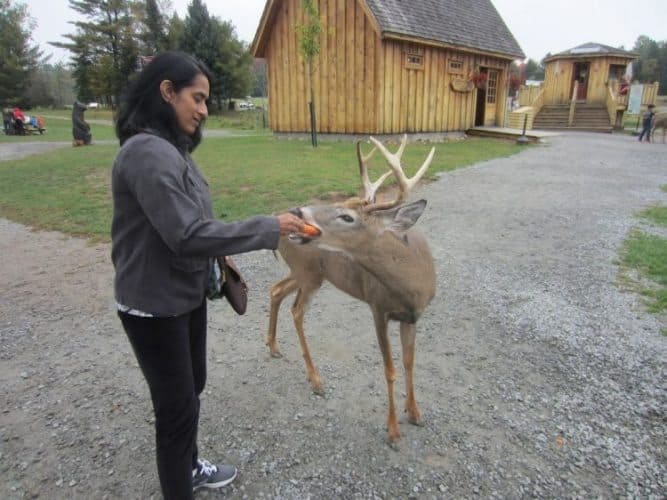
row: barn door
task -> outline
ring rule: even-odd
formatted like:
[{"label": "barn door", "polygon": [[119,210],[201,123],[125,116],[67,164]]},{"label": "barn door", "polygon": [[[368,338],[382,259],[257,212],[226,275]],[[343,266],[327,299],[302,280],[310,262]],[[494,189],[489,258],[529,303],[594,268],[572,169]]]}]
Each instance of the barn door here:
[{"label": "barn door", "polygon": [[570,97],[572,94],[572,89],[574,86],[574,82],[577,81],[578,83],[576,100],[581,101],[585,101],[587,98],[587,92],[589,77],[589,62],[576,62],[574,65],[573,78],[571,86]]},{"label": "barn door", "polygon": [[486,90],[485,116],[484,123],[485,126],[495,126],[496,124],[498,94],[499,70],[493,69],[488,69],[487,72],[488,76]]}]

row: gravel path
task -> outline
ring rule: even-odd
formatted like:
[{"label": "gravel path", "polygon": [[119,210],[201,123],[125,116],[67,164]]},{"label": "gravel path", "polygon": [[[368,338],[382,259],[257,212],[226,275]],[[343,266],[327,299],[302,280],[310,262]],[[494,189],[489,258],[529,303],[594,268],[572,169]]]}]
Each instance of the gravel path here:
[{"label": "gravel path", "polygon": [[[448,174],[419,190],[430,204],[419,223],[428,233],[438,270],[438,294],[418,325],[415,385],[425,427],[400,424],[403,435],[398,451],[385,445],[386,394],[382,364],[368,308],[326,285],[315,298],[305,320],[310,347],[325,384],[325,397],[314,396],[309,388],[287,305],[282,308],[278,336],[284,358],[271,360],[264,342],[268,308],[267,287],[285,273],[267,251],[238,257],[251,288],[250,312],[239,319],[222,302],[211,305],[208,385],[202,405],[201,450],[205,457],[229,460],[241,467],[238,480],[220,491],[198,493],[197,498],[594,498],[664,498],[667,490],[667,391],[665,320],[645,312],[637,295],[619,289],[615,261],[621,243],[638,222],[633,214],[652,203],[667,204],[666,146],[639,144],[630,136],[582,134],[553,137],[548,145],[532,147],[511,158],[494,160]],[[153,456],[152,417],[147,390],[113,309],[109,247],[28,228],[0,219],[0,499],[160,498]],[[398,370],[397,403],[403,404],[403,376]],[[396,360],[401,350],[395,325],[392,338]]]}]

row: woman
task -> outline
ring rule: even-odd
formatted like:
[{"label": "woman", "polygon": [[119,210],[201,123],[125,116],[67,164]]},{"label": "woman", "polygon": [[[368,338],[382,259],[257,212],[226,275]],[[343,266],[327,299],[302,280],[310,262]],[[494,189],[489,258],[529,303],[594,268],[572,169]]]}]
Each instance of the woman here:
[{"label": "woman", "polygon": [[191,151],[200,143],[202,123],[206,120],[211,77],[208,68],[193,58],[180,52],[169,52],[156,56],[133,80],[119,109],[116,132],[122,146],[114,162],[112,174],[113,213],[112,228],[112,259],[115,270],[115,293],[119,316],[149,387],[155,415],[157,465],[162,491],[166,499],[188,499],[200,487],[218,488],[231,482],[237,474],[233,466],[213,465],[199,457],[196,444],[199,410],[199,396],[204,388],[206,373],[206,328],[207,320],[205,290],[211,267],[211,257],[264,249],[276,249],[280,234],[300,233],[304,226],[300,219],[288,213],[274,217],[259,216],[235,223],[224,223],[214,219],[207,183],[190,156]]}]

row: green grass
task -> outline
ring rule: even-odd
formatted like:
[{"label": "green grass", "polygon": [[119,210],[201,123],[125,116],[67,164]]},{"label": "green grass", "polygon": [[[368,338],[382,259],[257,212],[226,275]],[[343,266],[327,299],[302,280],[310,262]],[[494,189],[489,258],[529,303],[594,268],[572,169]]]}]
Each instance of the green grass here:
[{"label": "green grass", "polygon": [[[318,199],[328,200],[357,193],[360,185],[356,155],[353,144],[346,142],[323,143],[314,150],[306,140],[279,140],[264,135],[229,138],[207,138],[193,155],[209,181],[216,216],[229,220],[237,220],[251,215],[277,213],[291,207]],[[94,145],[89,147],[75,148],[69,147],[20,160],[0,162],[0,216],[35,227],[87,237],[97,241],[108,241],[111,216],[110,171],[118,146]],[[470,139],[465,141],[437,144],[435,157],[428,174],[432,177],[438,172],[448,171],[488,159],[514,154],[522,148],[513,143],[488,139]],[[407,172],[411,176],[427,156],[430,146],[425,144],[410,144],[402,159]],[[371,176],[377,176],[386,169],[382,155],[376,154],[370,164]]]},{"label": "green grass", "polygon": [[652,222],[659,225],[667,226],[667,206],[653,206],[655,207],[650,207],[641,212],[639,216]]},{"label": "green grass", "polygon": [[[46,132],[42,135],[16,136],[6,136],[0,132],[0,143],[43,142],[72,142],[72,128],[71,113],[65,117],[65,111],[52,115],[55,117],[50,117],[51,110],[46,110],[43,112],[35,110],[30,112],[30,116],[40,114],[45,117],[45,122]],[[109,125],[90,123],[93,142],[101,140],[115,140],[115,135],[113,127]],[[92,117],[86,116],[87,121]]]},{"label": "green grass", "polygon": [[626,241],[623,250],[621,260],[624,265],[637,270],[641,275],[650,279],[656,286],[639,286],[639,291],[647,300],[647,307],[649,311],[658,313],[667,310],[667,239],[654,235],[647,234],[640,231],[634,231]]},{"label": "green grass", "polygon": [[[210,115],[206,124],[206,128],[211,129],[221,129],[250,130],[254,131],[261,130],[265,130],[269,133],[267,128],[268,118],[264,111],[257,109],[252,110],[236,111],[224,111],[215,113]],[[59,130],[61,125],[63,125],[70,130],[70,138],[71,136],[71,110],[63,109],[38,109],[31,110],[28,114],[33,115],[40,115],[44,116],[47,122],[47,127],[56,126]],[[110,124],[113,120],[113,111],[109,109],[90,109],[84,112],[84,120],[88,121],[93,129],[93,139],[95,139],[95,123],[90,123],[98,120],[105,121]]]},{"label": "green grass", "polygon": [[[654,286],[642,286],[634,280],[630,279],[625,272],[621,272],[623,281],[646,298],[649,311],[659,313],[667,310],[667,239],[659,236],[648,234],[635,229],[625,242],[621,255],[621,263],[627,268],[635,269],[642,277],[647,278],[652,282]],[[639,217],[645,219],[658,226],[667,227],[667,206],[652,206],[639,213]],[[660,189],[667,192],[667,185],[663,185]],[[667,335],[667,328],[662,332]]]}]

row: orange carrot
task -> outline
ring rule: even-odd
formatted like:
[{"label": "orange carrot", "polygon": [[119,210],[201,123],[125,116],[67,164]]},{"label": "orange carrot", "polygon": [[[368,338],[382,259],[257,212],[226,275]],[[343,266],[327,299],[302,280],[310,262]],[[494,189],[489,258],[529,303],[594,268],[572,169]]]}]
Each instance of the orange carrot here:
[{"label": "orange carrot", "polygon": [[312,236],[318,236],[322,233],[321,232],[318,228],[312,225],[305,223],[304,223],[302,231],[304,234]]}]

